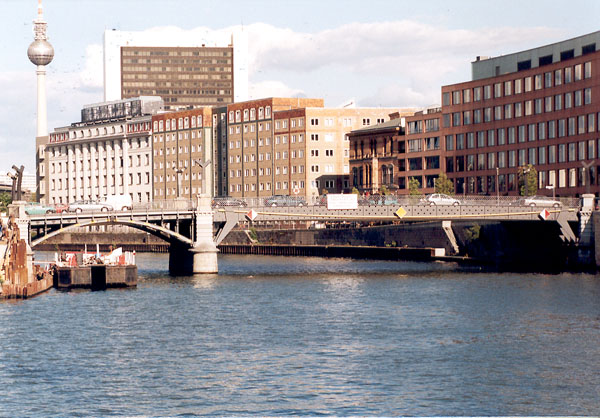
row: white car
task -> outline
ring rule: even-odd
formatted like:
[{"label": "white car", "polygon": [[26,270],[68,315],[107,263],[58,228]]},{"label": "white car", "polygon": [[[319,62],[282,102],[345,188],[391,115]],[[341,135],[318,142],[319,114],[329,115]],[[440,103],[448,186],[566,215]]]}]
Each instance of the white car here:
[{"label": "white car", "polygon": [[459,200],[445,194],[436,193],[427,196],[421,201],[423,204],[427,204],[431,206],[444,205],[448,205],[457,206],[461,204]]},{"label": "white car", "polygon": [[103,212],[112,211],[113,207],[104,203],[96,201],[88,200],[77,201],[69,204],[68,211],[71,212],[80,213],[86,211],[88,212],[99,211]]},{"label": "white car", "polygon": [[551,197],[541,196],[529,196],[531,197],[526,197],[520,201],[522,205],[527,206],[534,207],[538,206],[543,207],[551,207],[558,208],[562,206],[561,202]]}]

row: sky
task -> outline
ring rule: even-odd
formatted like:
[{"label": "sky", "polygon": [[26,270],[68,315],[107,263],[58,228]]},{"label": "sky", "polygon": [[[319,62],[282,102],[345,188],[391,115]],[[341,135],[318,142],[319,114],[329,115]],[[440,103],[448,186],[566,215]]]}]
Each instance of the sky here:
[{"label": "sky", "polygon": [[[104,31],[108,29],[127,31],[152,31],[167,27],[184,35],[191,30],[228,31],[241,25],[248,34],[250,98],[299,96],[323,98],[327,107],[336,107],[353,99],[361,107],[425,107],[440,103],[441,86],[468,81],[471,75],[471,62],[478,56],[498,56],[553,43],[599,30],[600,0],[508,0],[498,1],[476,0],[410,0],[47,0],[43,0],[44,17],[48,24],[47,33],[55,51],[54,60],[47,67],[48,131],[79,121],[82,106],[103,101],[102,47]],[[25,166],[26,173],[35,173],[36,97],[35,66],[28,60],[26,51],[33,39],[32,22],[37,13],[37,0],[0,0],[0,89],[0,173],[9,172],[13,164]]]}]

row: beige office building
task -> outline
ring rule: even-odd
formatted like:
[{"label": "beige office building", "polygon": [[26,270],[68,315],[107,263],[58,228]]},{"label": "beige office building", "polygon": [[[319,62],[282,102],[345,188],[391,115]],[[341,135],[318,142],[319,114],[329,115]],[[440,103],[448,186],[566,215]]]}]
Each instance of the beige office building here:
[{"label": "beige office building", "polygon": [[391,113],[399,113],[403,116],[414,114],[413,109],[381,108],[324,108],[322,99],[269,98],[261,100],[239,103],[228,106],[227,167],[220,167],[226,172],[228,195],[238,197],[265,197],[278,194],[297,195],[311,199],[325,192],[336,193],[349,190],[349,145],[347,134],[352,130],[388,121]]}]

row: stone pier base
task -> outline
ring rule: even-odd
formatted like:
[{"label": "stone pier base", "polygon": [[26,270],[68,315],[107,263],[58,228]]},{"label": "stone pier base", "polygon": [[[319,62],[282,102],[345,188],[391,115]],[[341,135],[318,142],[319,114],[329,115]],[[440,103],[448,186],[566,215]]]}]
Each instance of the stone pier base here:
[{"label": "stone pier base", "polygon": [[218,267],[217,256],[218,250],[212,241],[204,244],[199,244],[192,248],[174,244],[171,245],[169,255],[169,270],[170,274],[175,275],[206,274],[213,274],[218,273]]}]

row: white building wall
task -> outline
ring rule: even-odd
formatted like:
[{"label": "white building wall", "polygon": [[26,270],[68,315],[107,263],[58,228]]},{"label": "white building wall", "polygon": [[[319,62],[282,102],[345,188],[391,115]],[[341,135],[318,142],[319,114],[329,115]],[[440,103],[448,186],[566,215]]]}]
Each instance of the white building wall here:
[{"label": "white building wall", "polygon": [[[94,200],[107,195],[129,193],[134,203],[145,203],[151,200],[152,181],[151,176],[152,168],[150,132],[145,130],[128,135],[127,124],[134,123],[151,123],[151,117],[142,117],[125,122],[123,121],[90,126],[66,128],[69,139],[62,142],[49,143],[46,147],[45,161],[49,180],[49,189],[46,195],[45,203],[51,204],[68,203],[78,200]],[[60,128],[61,133],[66,129]]]}]

